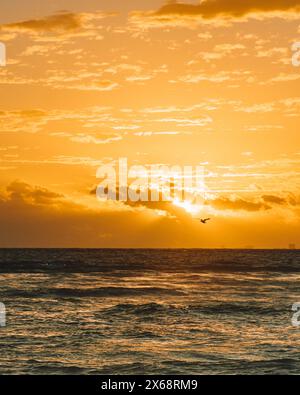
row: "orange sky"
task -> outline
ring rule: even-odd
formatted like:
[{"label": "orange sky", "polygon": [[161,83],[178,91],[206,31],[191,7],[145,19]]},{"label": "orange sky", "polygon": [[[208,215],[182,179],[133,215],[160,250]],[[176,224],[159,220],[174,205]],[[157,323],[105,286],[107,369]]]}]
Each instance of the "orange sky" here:
[{"label": "orange sky", "polygon": [[[7,46],[7,66],[0,68],[1,101],[0,106],[0,246],[5,247],[233,247],[286,248],[291,242],[300,246],[300,176],[299,112],[300,104],[300,69],[292,65],[292,44],[300,41],[300,0],[253,1],[251,7],[233,0],[165,2],[158,0],[42,0],[12,0],[0,5],[0,40]],[[180,206],[173,203],[156,205],[97,201],[95,193],[97,167],[114,162],[126,156],[130,165],[148,165],[152,164],[205,166],[206,201],[195,207],[186,201]],[[194,219],[209,216],[213,220],[203,227]]]}]

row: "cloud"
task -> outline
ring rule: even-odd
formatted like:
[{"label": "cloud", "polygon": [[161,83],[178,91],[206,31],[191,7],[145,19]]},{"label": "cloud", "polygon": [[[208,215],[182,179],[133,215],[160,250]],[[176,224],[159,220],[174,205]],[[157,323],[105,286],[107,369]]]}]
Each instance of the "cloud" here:
[{"label": "cloud", "polygon": [[[204,200],[203,204],[209,212],[213,212],[218,209],[219,214],[228,210],[233,211],[257,212],[270,210],[280,205],[286,209],[290,209],[299,205],[299,197],[289,194],[284,197],[283,196],[269,195],[256,196],[256,198],[251,199],[247,199],[236,196],[222,196]],[[122,203],[128,206],[136,208],[140,208],[163,211],[175,218],[192,218],[180,205],[173,204],[175,203],[171,201],[164,201],[161,196],[158,201],[141,201],[133,202],[129,200]],[[91,195],[96,195],[97,188],[95,186],[90,192]],[[117,200],[119,195],[119,189],[117,186]],[[148,193],[148,196],[151,197],[151,189]],[[131,187],[128,187],[127,195],[129,192]]]},{"label": "cloud", "polygon": [[39,33],[44,32],[68,32],[73,31],[78,29],[82,26],[84,19],[83,14],[77,14],[65,12],[62,12],[57,14],[49,16],[39,19],[35,19],[14,23],[3,25],[2,24],[1,29],[8,31],[24,32],[35,32]]},{"label": "cloud", "polygon": [[290,82],[295,81],[300,79],[300,75],[296,73],[280,73],[280,74],[266,81],[261,83],[262,85],[271,84],[278,82]]},{"label": "cloud", "polygon": [[164,118],[156,120],[157,121],[155,122],[176,124],[176,126],[181,127],[194,127],[205,126],[213,122],[212,118],[207,116],[206,117],[200,118],[193,118],[195,119],[187,118]]},{"label": "cloud", "polygon": [[284,198],[278,196],[270,195],[266,195],[262,196],[262,198],[266,203],[276,204],[279,205],[283,205],[287,204],[287,200]]},{"label": "cloud", "polygon": [[192,84],[197,84],[202,82],[219,83],[228,82],[232,82],[248,80],[251,72],[247,70],[238,70],[234,71],[221,71],[210,75],[205,72],[200,72],[189,74],[179,77],[178,81],[185,83]]},{"label": "cloud", "polygon": [[135,25],[142,29],[149,28],[155,28],[165,26],[177,26],[194,27],[200,21],[222,26],[228,25],[228,21],[241,20],[251,17],[259,19],[270,17],[297,18],[300,11],[300,5],[299,0],[243,0],[239,1],[235,0],[204,0],[196,4],[191,4],[174,0],[170,0],[157,11],[148,11],[150,12],[138,11],[132,12],[130,20]]},{"label": "cloud", "polygon": [[154,16],[162,17],[173,16],[177,16],[175,17],[186,16],[199,17],[205,19],[212,19],[222,17],[237,18],[241,18],[251,14],[261,14],[263,15],[276,12],[300,13],[300,4],[299,0],[246,0],[242,1],[230,0],[205,0],[198,4],[189,4],[177,2],[173,2],[165,5],[156,12],[151,15]]},{"label": "cloud", "polygon": [[16,202],[16,201],[20,201],[25,202],[32,205],[46,205],[55,204],[59,203],[61,198],[63,198],[63,195],[52,192],[44,188],[38,187],[34,187],[21,181],[13,181],[6,189],[6,191],[8,200]]},{"label": "cloud", "polygon": [[263,201],[249,201],[239,198],[233,199],[225,197],[221,197],[214,200],[209,200],[205,203],[219,210],[240,210],[252,212],[263,210],[267,210],[271,209],[271,206],[267,204]]},{"label": "cloud", "polygon": [[78,134],[71,137],[70,140],[74,142],[88,144],[94,144],[98,145],[103,144],[109,144],[113,142],[122,140],[122,136],[115,134],[116,135],[106,136],[108,137],[103,136],[102,138],[98,138],[94,136],[82,134]]},{"label": "cloud", "polygon": [[296,207],[300,206],[300,199],[298,194],[298,196],[293,194],[294,193],[289,193],[289,194],[285,196],[267,195],[262,196],[262,198],[266,203],[274,205],[290,207]]},{"label": "cloud", "polygon": [[[127,206],[115,202],[115,207],[109,209],[99,202],[99,206],[88,207],[83,204],[78,204],[69,197],[40,186],[34,186],[22,181],[14,181],[0,192],[0,247],[91,247],[95,248],[108,247],[131,247],[155,247],[159,248],[170,247],[216,247],[223,245],[230,247],[243,247],[248,244],[263,247],[284,247],[300,233],[299,226],[299,217],[300,213],[293,215],[287,223],[285,210],[281,216],[271,210],[263,210],[259,215],[241,216],[238,212],[237,216],[229,216],[218,213],[208,227],[204,227],[176,207],[171,215],[160,216],[159,211],[164,210],[171,212],[174,207],[168,207],[162,202],[153,203],[152,207]],[[205,214],[210,213],[210,208],[206,206],[204,210]],[[239,200],[235,204],[245,206]],[[295,197],[295,205],[300,199]]]},{"label": "cloud", "polygon": [[247,106],[236,108],[236,111],[239,111],[247,113],[266,113],[273,112],[274,110],[274,103],[264,103],[260,104],[256,104],[251,106]]},{"label": "cloud", "polygon": [[[46,126],[53,122],[55,123],[67,121],[75,123],[79,129],[83,124],[85,127],[92,126],[103,127],[108,125],[112,127],[115,125],[115,120],[111,115],[109,107],[95,107],[84,108],[81,110],[60,110],[58,109],[48,110],[36,108],[24,110],[12,110],[0,111],[0,133],[8,133],[18,132],[35,133],[39,132]],[[52,136],[63,137],[71,137],[76,134],[58,131],[52,134]]]},{"label": "cloud", "polygon": [[34,19],[0,25],[0,32],[13,34],[24,33],[34,36],[36,41],[45,42],[52,41],[56,42],[54,37],[89,37],[93,36],[94,39],[102,39],[102,36],[97,33],[100,27],[99,24],[95,24],[98,20],[107,17],[115,16],[115,13],[105,13],[101,12],[89,13],[74,13],[66,11],[62,11],[39,19]]},{"label": "cloud", "polygon": [[276,207],[280,206],[286,209],[291,209],[300,205],[299,197],[291,193],[284,196],[272,195],[265,195],[259,196],[255,199],[251,200],[247,200],[242,198],[236,197],[232,198],[224,196],[214,199],[208,200],[204,203],[218,210],[239,210],[251,212],[260,211],[265,211],[273,209]]},{"label": "cloud", "polygon": [[[96,80],[89,83],[85,83],[72,85],[66,88],[72,89],[74,89],[84,91],[110,91],[114,90],[119,87],[119,84],[113,81],[107,80],[100,80],[96,81]],[[66,86],[56,84],[55,88],[65,89],[66,87]]]},{"label": "cloud", "polygon": [[5,191],[0,192],[0,214],[1,218],[0,229],[0,247],[126,247],[151,246],[156,247],[170,245],[180,238],[182,232],[188,242],[190,234],[183,233],[181,224],[175,224],[176,229],[174,229],[174,219],[170,217],[163,217],[150,210],[146,216],[143,211],[124,205],[116,204],[115,209],[107,209],[99,203],[99,208],[91,208],[73,201],[65,196],[51,191],[43,187],[33,186],[21,181],[16,181],[8,185]]},{"label": "cloud", "polygon": [[[167,213],[176,217],[186,215],[185,211],[175,206],[172,202],[173,201],[163,200],[162,194],[163,193],[159,192],[159,198],[157,201],[153,201],[150,199],[147,201],[142,201],[140,200],[136,201],[126,200],[121,203],[125,205],[134,208],[140,208],[152,210],[159,211]],[[127,187],[127,197],[132,192],[136,193],[140,193],[142,191],[138,188],[132,189],[129,187]],[[89,191],[89,194],[93,196],[97,196],[97,185]],[[116,188],[116,195],[117,201],[120,197],[120,189],[121,189],[118,185]],[[148,197],[150,198],[152,193],[155,192],[155,196],[158,191],[154,191],[148,188]],[[108,194],[108,188],[105,188],[105,193]]]}]

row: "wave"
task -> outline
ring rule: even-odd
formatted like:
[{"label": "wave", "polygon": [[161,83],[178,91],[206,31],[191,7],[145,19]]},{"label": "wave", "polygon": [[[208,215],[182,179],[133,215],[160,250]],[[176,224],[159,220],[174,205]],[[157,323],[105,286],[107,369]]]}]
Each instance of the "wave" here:
[{"label": "wave", "polygon": [[155,287],[142,287],[136,288],[114,287],[100,287],[102,288],[90,289],[57,288],[22,290],[14,289],[1,292],[2,297],[11,297],[34,298],[56,297],[67,298],[103,297],[142,296],[151,295],[155,296],[164,295],[176,296],[180,295],[184,295],[184,292],[172,289]]},{"label": "wave", "polygon": [[234,315],[239,314],[245,317],[248,315],[258,316],[257,315],[267,316],[276,314],[286,310],[288,306],[282,305],[282,306],[257,303],[216,303],[207,305],[184,305],[180,306],[157,303],[133,304],[130,303],[126,304],[118,304],[107,309],[102,310],[101,314],[114,315],[118,315],[153,316],[162,314],[166,316],[174,315],[177,316],[181,315],[181,316],[193,314],[214,315]]},{"label": "wave", "polygon": [[217,272],[267,272],[300,273],[300,251],[275,250],[116,250],[42,250],[18,249],[6,250],[0,249],[0,273],[43,273],[47,272],[60,273],[107,273],[117,276],[125,272],[127,276],[143,272],[162,272],[171,273],[182,272],[186,273]]}]

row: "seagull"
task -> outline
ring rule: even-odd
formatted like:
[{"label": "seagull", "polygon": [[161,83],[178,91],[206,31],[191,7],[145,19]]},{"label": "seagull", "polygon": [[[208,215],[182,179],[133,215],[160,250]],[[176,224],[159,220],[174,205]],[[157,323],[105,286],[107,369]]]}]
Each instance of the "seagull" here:
[{"label": "seagull", "polygon": [[211,218],[208,218],[204,219],[200,219],[200,221],[202,224],[206,224],[207,222],[211,220]]}]

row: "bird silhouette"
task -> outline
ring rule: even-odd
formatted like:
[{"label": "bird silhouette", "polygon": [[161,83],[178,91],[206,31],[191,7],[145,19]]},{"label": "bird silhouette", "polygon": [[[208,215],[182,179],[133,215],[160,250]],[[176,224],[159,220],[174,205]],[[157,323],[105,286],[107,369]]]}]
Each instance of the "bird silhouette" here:
[{"label": "bird silhouette", "polygon": [[203,224],[205,224],[212,219],[208,218],[205,218],[207,219],[200,219],[200,222]]}]

